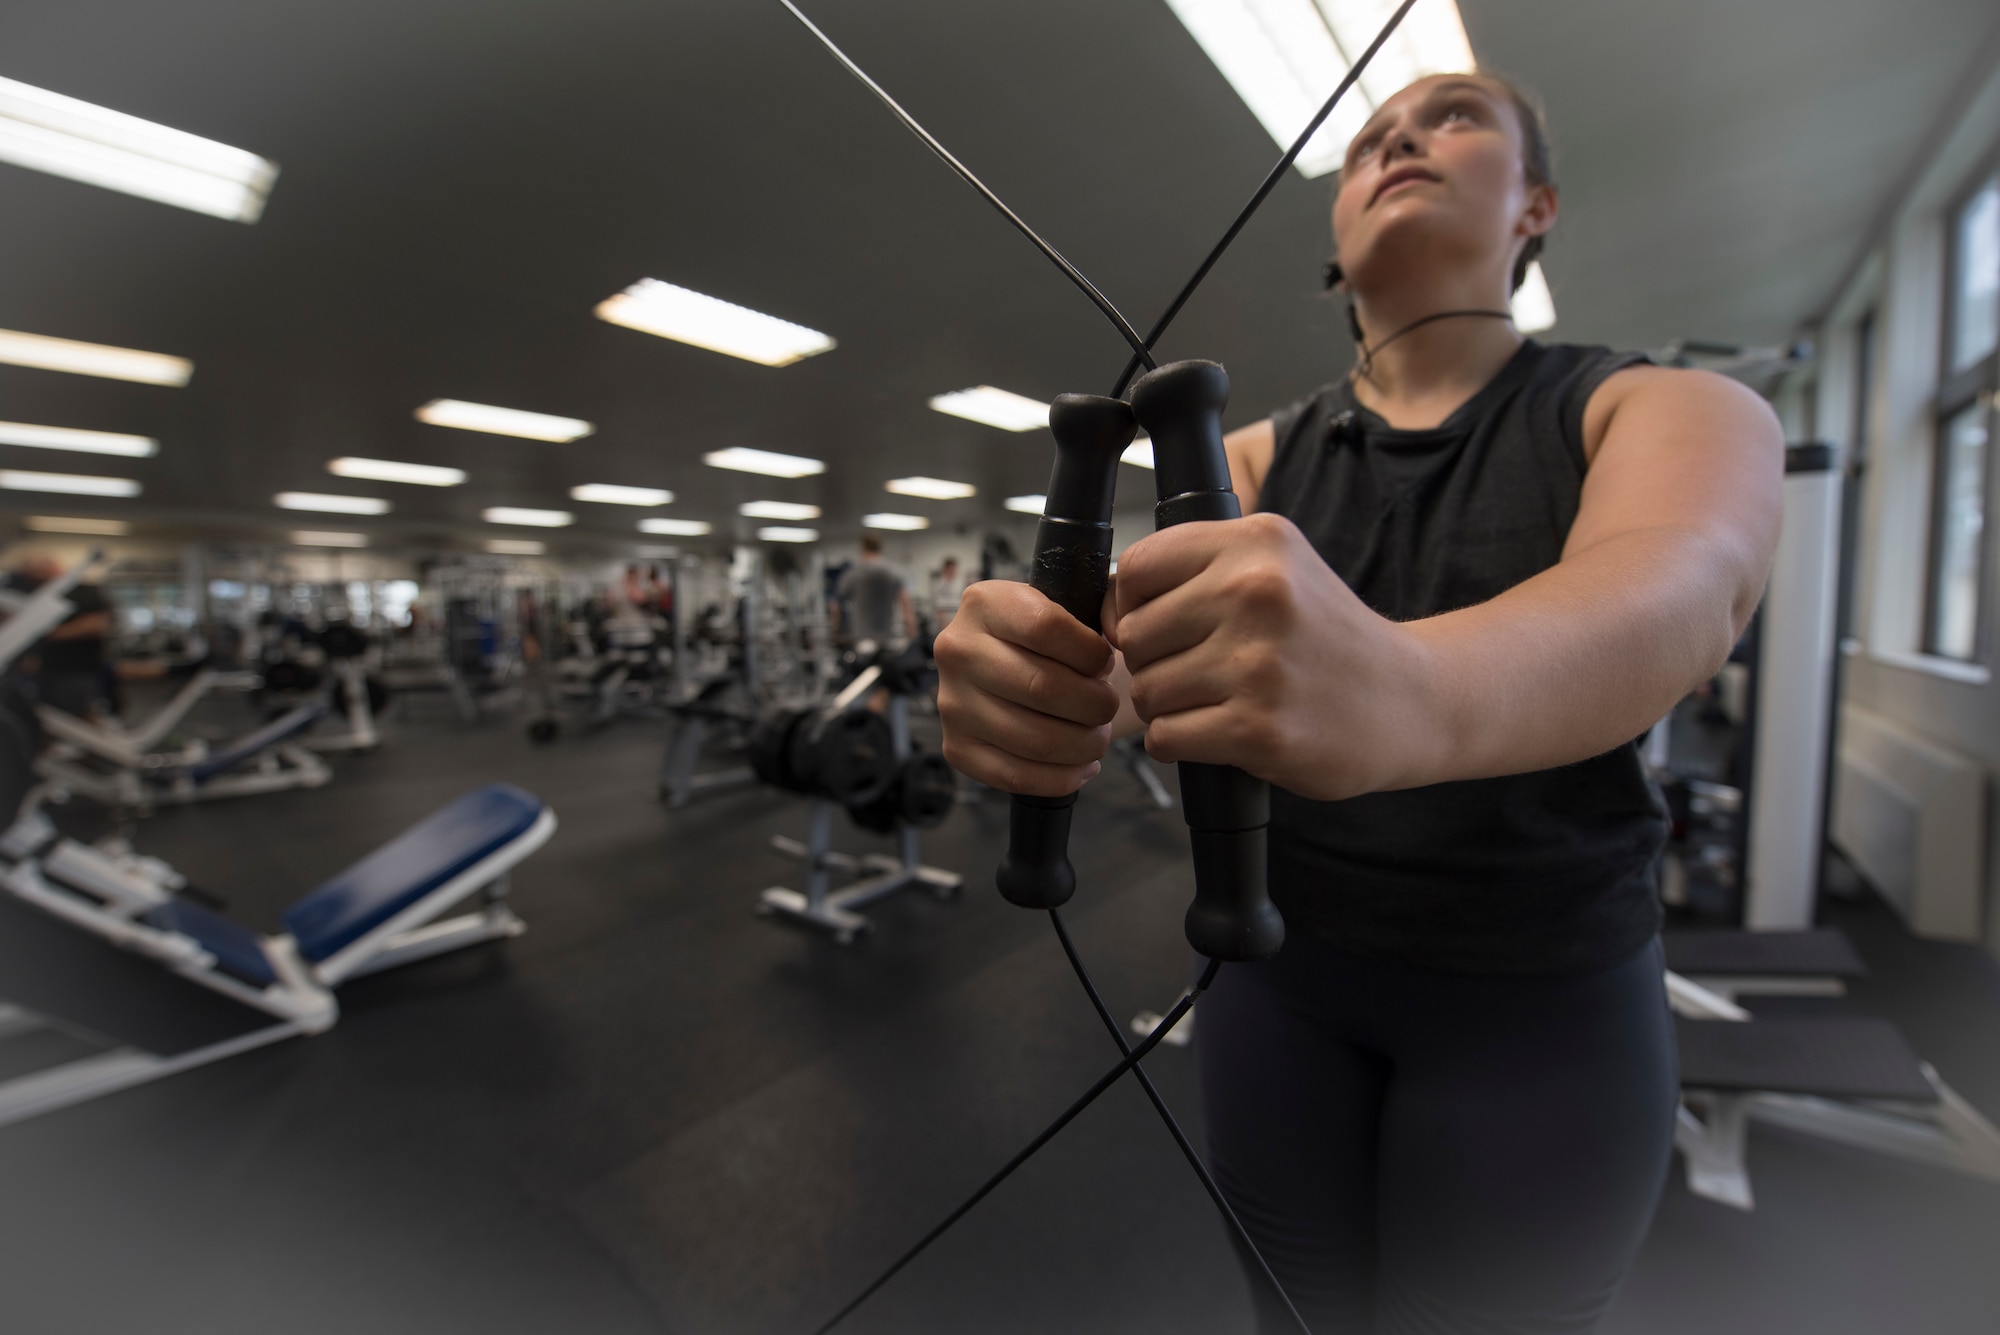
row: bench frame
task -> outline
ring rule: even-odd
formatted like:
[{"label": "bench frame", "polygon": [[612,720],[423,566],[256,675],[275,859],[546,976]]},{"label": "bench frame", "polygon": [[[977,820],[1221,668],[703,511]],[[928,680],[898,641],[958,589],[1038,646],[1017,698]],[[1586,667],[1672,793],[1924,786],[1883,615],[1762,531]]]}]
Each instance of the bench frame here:
[{"label": "bench frame", "polygon": [[[166,1056],[124,1046],[0,1083],[0,1127],[299,1035],[323,1033],[340,1018],[333,989],[344,981],[478,944],[519,935],[527,928],[506,902],[512,868],[546,843],[556,829],[556,815],[546,804],[526,831],[316,965],[303,959],[289,933],[263,937],[258,942],[278,981],[261,989],[221,970],[215,956],[191,936],[138,921],[140,914],[171,901],[182,879],[167,864],[113,847],[102,849],[57,836],[32,795],[17,822],[0,837],[0,888],[120,948],[150,957],[177,975],[273,1019],[275,1023],[202,1047]],[[0,1002],[7,1023],[0,1037],[51,1023]],[[439,921],[437,917],[475,894],[481,901],[474,911]]]},{"label": "bench frame", "polygon": [[[1755,1207],[1746,1158],[1749,1126],[1753,1120],[1854,1147],[1941,1167],[2000,1183],[2000,1130],[1946,1083],[1928,1063],[1920,1063],[1922,1074],[1937,1096],[1934,1104],[1873,1100],[1839,1100],[1803,1094],[1683,1089],[1674,1142],[1685,1158],[1688,1189],[1696,1195],[1748,1212]],[[1669,1004],[1675,1012],[1691,1020],[1725,1023],[1755,1022],[1734,1000],[1670,971],[1666,975]]]}]

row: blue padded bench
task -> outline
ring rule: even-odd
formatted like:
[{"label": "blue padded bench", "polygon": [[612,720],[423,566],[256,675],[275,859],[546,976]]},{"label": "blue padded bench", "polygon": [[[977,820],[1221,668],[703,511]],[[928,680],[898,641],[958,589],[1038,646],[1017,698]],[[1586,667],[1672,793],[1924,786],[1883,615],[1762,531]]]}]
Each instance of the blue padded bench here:
[{"label": "blue padded bench", "polygon": [[317,888],[286,911],[283,920],[304,960],[319,964],[530,832],[542,817],[546,807],[538,797],[510,784],[494,783],[468,793]]},{"label": "blue padded bench", "polygon": [[158,929],[177,932],[194,939],[215,958],[217,967],[234,978],[258,988],[268,987],[279,981],[256,933],[216,913],[184,900],[175,900],[142,914],[141,921]]},{"label": "blue padded bench", "polygon": [[188,776],[195,784],[201,784],[249,759],[302,733],[326,715],[328,707],[324,702],[312,702],[298,707],[267,724],[231,742],[225,747],[211,753],[187,769]]}]

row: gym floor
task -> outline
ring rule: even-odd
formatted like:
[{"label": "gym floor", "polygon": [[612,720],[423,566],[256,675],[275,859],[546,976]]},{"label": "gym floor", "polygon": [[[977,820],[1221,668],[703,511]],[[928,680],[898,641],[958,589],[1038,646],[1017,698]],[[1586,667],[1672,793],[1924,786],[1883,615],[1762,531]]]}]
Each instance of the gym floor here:
[{"label": "gym floor", "polygon": [[[790,1335],[810,1331],[1116,1058],[1043,920],[1004,905],[989,888],[1006,816],[997,802],[964,808],[924,840],[927,861],[964,873],[967,890],[950,903],[912,892],[876,906],[874,935],[850,949],[750,911],[762,887],[797,882],[798,867],[768,852],[771,834],[804,834],[801,800],[747,787],[671,812],[651,800],[666,727],[632,722],[535,749],[511,719],[466,726],[433,703],[407,712],[380,754],[340,759],[331,787],[165,812],[140,824],[137,839],[257,928],[322,879],[475,783],[506,778],[549,799],[562,828],[514,877],[527,936],[350,985],[337,1028],[0,1131],[0,1312],[9,1335],[91,1332],[656,1332]],[[1750,1155],[1759,1209],[1746,1215],[1690,1197],[1676,1175],[1638,1268],[1605,1329],[1611,1335],[1989,1333],[2000,1305],[2000,1187],[1759,1129]],[[866,1332],[1247,1332],[1247,1293],[1209,1203],[1130,1081],[1116,1088],[844,1327]],[[1165,1007],[1190,972],[1178,920],[1188,892],[1183,828],[1114,764],[1079,809],[1073,931],[1116,1016]],[[1853,935],[1873,974],[1840,1004],[1894,1017],[1943,1076],[1991,1116],[2000,1118],[2000,966],[1973,949],[1913,941],[1879,904],[1830,901],[1826,918]],[[1162,1049],[1148,1067],[1192,1134],[1200,1125],[1189,1050]],[[841,821],[843,847],[881,844]]]}]

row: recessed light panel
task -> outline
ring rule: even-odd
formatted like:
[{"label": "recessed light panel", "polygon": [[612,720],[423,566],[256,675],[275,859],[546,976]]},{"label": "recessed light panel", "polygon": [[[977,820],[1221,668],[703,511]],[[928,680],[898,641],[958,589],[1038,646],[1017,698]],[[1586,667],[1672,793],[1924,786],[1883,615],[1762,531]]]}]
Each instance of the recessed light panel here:
[{"label": "recessed light panel", "polygon": [[679,547],[653,544],[640,544],[635,549],[635,555],[644,559],[670,560],[679,557],[680,551]]},{"label": "recessed light panel", "polygon": [[364,458],[344,457],[329,461],[327,468],[334,475],[356,479],[441,487],[460,485],[466,481],[468,474],[457,468]]},{"label": "recessed light panel", "polygon": [[[1167,0],[1168,4],[1280,148],[1288,148],[1392,14],[1399,0]],[[1308,179],[1339,169],[1350,141],[1378,105],[1410,82],[1430,74],[1472,72],[1476,67],[1455,0],[1427,0],[1414,8],[1364,71],[1355,94],[1344,98],[1294,161],[1297,168]]]},{"label": "recessed light panel", "polygon": [[488,553],[506,555],[539,556],[546,553],[546,544],[532,540],[494,538],[486,541],[485,549]]},{"label": "recessed light panel", "polygon": [[1150,438],[1141,437],[1128,446],[1121,455],[1121,462],[1127,464],[1151,470],[1155,468],[1154,448]]},{"label": "recessed light panel", "polygon": [[572,499],[584,502],[650,507],[668,504],[674,499],[674,493],[665,489],[594,483],[575,486],[570,493]]},{"label": "recessed light panel", "polygon": [[1003,390],[984,385],[932,397],[928,405],[940,412],[1011,431],[1024,432],[1048,426],[1049,404]]},{"label": "recessed light panel", "polygon": [[482,511],[482,517],[486,522],[510,525],[553,528],[570,526],[575,520],[570,512],[518,507],[492,507]]},{"label": "recessed light panel", "polygon": [[194,372],[193,363],[185,358],[0,329],[0,363],[172,387],[186,386]]},{"label": "recessed light panel", "polygon": [[277,165],[252,153],[12,80],[0,79],[0,159],[25,167],[230,220],[256,222],[278,173]]},{"label": "recessed light panel", "polygon": [[1510,307],[1516,325],[1522,333],[1532,333],[1547,330],[1555,325],[1557,318],[1550,290],[1539,261],[1529,265],[1521,287],[1513,294]]},{"label": "recessed light panel", "polygon": [[32,531],[40,532],[105,536],[123,536],[131,530],[127,521],[81,517],[39,516],[27,516],[24,520],[25,527]]},{"label": "recessed light panel", "polygon": [[703,462],[713,467],[787,478],[794,478],[822,474],[826,467],[823,461],[804,457],[743,447],[732,447],[704,454]]},{"label": "recessed light panel", "polygon": [[1044,511],[1047,500],[1046,494],[1033,494],[1008,497],[1003,503],[1005,508],[1009,511],[1040,516]]},{"label": "recessed light panel", "polygon": [[275,495],[273,501],[278,507],[293,510],[366,515],[380,515],[389,512],[392,507],[389,501],[377,498],[313,493],[286,492]]},{"label": "recessed light panel", "polygon": [[763,500],[744,502],[739,508],[739,513],[750,518],[790,521],[818,520],[822,512],[820,507],[810,504]]},{"label": "recessed light panel", "polygon": [[349,548],[360,548],[368,545],[367,536],[360,533],[301,530],[290,533],[290,540],[294,545],[307,546]]},{"label": "recessed light panel", "polygon": [[130,497],[140,495],[142,485],[135,479],[13,470],[0,470],[0,489],[18,490],[111,497]]},{"label": "recessed light panel", "polygon": [[445,427],[553,442],[568,442],[592,434],[595,425],[584,420],[449,399],[437,399],[415,410],[418,420]]},{"label": "recessed light panel", "polygon": [[835,341],[824,333],[656,279],[646,278],[596,306],[597,317],[612,323],[775,368],[833,349]]},{"label": "recessed light panel", "polygon": [[791,543],[810,543],[818,540],[820,534],[816,529],[804,527],[771,526],[757,529],[756,535],[761,541]]},{"label": "recessed light panel", "polygon": [[935,500],[966,499],[976,494],[976,487],[966,483],[920,476],[891,479],[885,485],[885,490],[895,494]]},{"label": "recessed light panel", "polygon": [[862,516],[861,524],[866,528],[893,531],[916,531],[926,529],[930,526],[930,519],[921,516],[893,513],[875,513]]},{"label": "recessed light panel", "polygon": [[149,437],[99,431],[0,421],[0,444],[129,457],[149,457],[158,452],[157,442]]},{"label": "recessed light panel", "polygon": [[661,536],[694,537],[705,536],[713,532],[713,525],[706,521],[669,518],[650,518],[639,521],[637,528],[644,533]]}]

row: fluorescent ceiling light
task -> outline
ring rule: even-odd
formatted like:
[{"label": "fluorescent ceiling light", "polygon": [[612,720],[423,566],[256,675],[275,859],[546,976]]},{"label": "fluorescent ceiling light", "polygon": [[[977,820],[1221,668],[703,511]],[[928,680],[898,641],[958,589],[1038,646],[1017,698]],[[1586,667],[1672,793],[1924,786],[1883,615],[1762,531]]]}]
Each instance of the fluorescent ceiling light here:
[{"label": "fluorescent ceiling light", "polygon": [[792,543],[809,543],[817,541],[819,537],[819,531],[813,528],[772,526],[760,528],[756,531],[757,538],[762,541]]},{"label": "fluorescent ceiling light", "polygon": [[595,429],[594,424],[583,420],[450,399],[437,399],[416,409],[417,420],[445,427],[554,442],[567,442],[592,434]]},{"label": "fluorescent ceiling light", "polygon": [[1048,426],[1050,405],[1005,390],[983,385],[932,397],[928,405],[940,412],[1016,432],[1033,430]]},{"label": "fluorescent ceiling light", "polygon": [[1154,447],[1149,437],[1139,437],[1121,453],[1121,462],[1149,470],[1155,468]]},{"label": "fluorescent ceiling light", "polygon": [[565,527],[574,523],[574,517],[570,512],[516,507],[491,507],[482,511],[482,518],[489,523],[548,528]]},{"label": "fluorescent ceiling light", "polygon": [[639,521],[638,528],[641,532],[661,536],[696,537],[709,535],[713,530],[713,525],[706,521],[666,518],[650,518]]},{"label": "fluorescent ceiling light", "polygon": [[506,555],[540,556],[546,553],[546,545],[540,541],[496,538],[485,541],[485,549],[488,553]]},{"label": "fluorescent ceiling light", "polygon": [[[1397,7],[1398,0],[1166,0],[1185,26],[1280,148],[1288,148]],[[1308,179],[1339,169],[1350,140],[1377,106],[1410,82],[1430,74],[1472,72],[1476,66],[1455,0],[1423,0],[1410,13],[1298,157],[1294,165]]]},{"label": "fluorescent ceiling light", "polygon": [[1041,515],[1044,511],[1047,500],[1046,494],[1031,494],[1009,497],[1004,502],[1004,506],[1008,511],[1036,515]]},{"label": "fluorescent ceiling light", "polygon": [[821,461],[803,457],[743,447],[732,447],[704,454],[703,462],[713,467],[787,478],[794,478],[822,474],[827,466]]},{"label": "fluorescent ceiling light", "polygon": [[130,457],[149,457],[158,452],[157,442],[149,437],[81,429],[34,425],[12,422],[0,422],[0,444]]},{"label": "fluorescent ceiling light", "polygon": [[249,223],[258,219],[278,172],[276,164],[243,150],[11,80],[0,78],[0,160],[225,219]]},{"label": "fluorescent ceiling light", "polygon": [[1513,294],[1510,305],[1515,324],[1522,333],[1533,333],[1551,328],[1558,321],[1551,293],[1539,261],[1530,264],[1521,287]]},{"label": "fluorescent ceiling light", "polygon": [[32,531],[42,532],[107,536],[123,536],[131,530],[128,522],[119,520],[75,517],[41,516],[26,516],[24,526]]},{"label": "fluorescent ceiling light", "polygon": [[650,507],[668,504],[674,499],[674,493],[665,489],[594,483],[577,485],[571,489],[570,496],[577,501]]},{"label": "fluorescent ceiling light", "polygon": [[895,494],[938,500],[964,499],[976,494],[976,487],[971,484],[920,476],[893,479],[885,483],[885,490]]},{"label": "fluorescent ceiling light", "polygon": [[621,293],[608,298],[596,307],[597,317],[612,323],[773,367],[781,367],[834,348],[834,339],[818,331],[658,280],[645,277]]},{"label": "fluorescent ceiling light", "polygon": [[294,545],[327,547],[358,548],[367,546],[368,540],[364,533],[301,530],[291,532],[290,540]]},{"label": "fluorescent ceiling light", "polygon": [[861,522],[864,528],[899,531],[916,531],[928,528],[931,522],[927,517],[893,513],[874,513],[863,516]]},{"label": "fluorescent ceiling light", "polygon": [[467,474],[462,470],[449,467],[354,457],[344,457],[330,460],[326,468],[331,474],[348,478],[432,486],[455,486],[466,482]]},{"label": "fluorescent ceiling light", "polygon": [[759,500],[743,503],[739,508],[740,515],[752,518],[791,521],[815,520],[821,516],[821,508],[815,505],[777,501]]},{"label": "fluorescent ceiling light", "polygon": [[392,507],[390,502],[378,498],[298,492],[283,492],[273,497],[274,504],[284,509],[365,515],[378,515],[387,513]]},{"label": "fluorescent ceiling light", "polygon": [[0,470],[0,489],[21,490],[110,497],[132,497],[141,493],[141,484],[134,479],[12,470]]},{"label": "fluorescent ceiling light", "polygon": [[680,554],[680,549],[673,546],[646,544],[641,544],[635,548],[635,554],[640,558],[668,560],[677,558]]},{"label": "fluorescent ceiling light", "polygon": [[174,387],[186,386],[193,373],[193,362],[179,357],[8,330],[0,330],[0,363]]}]

